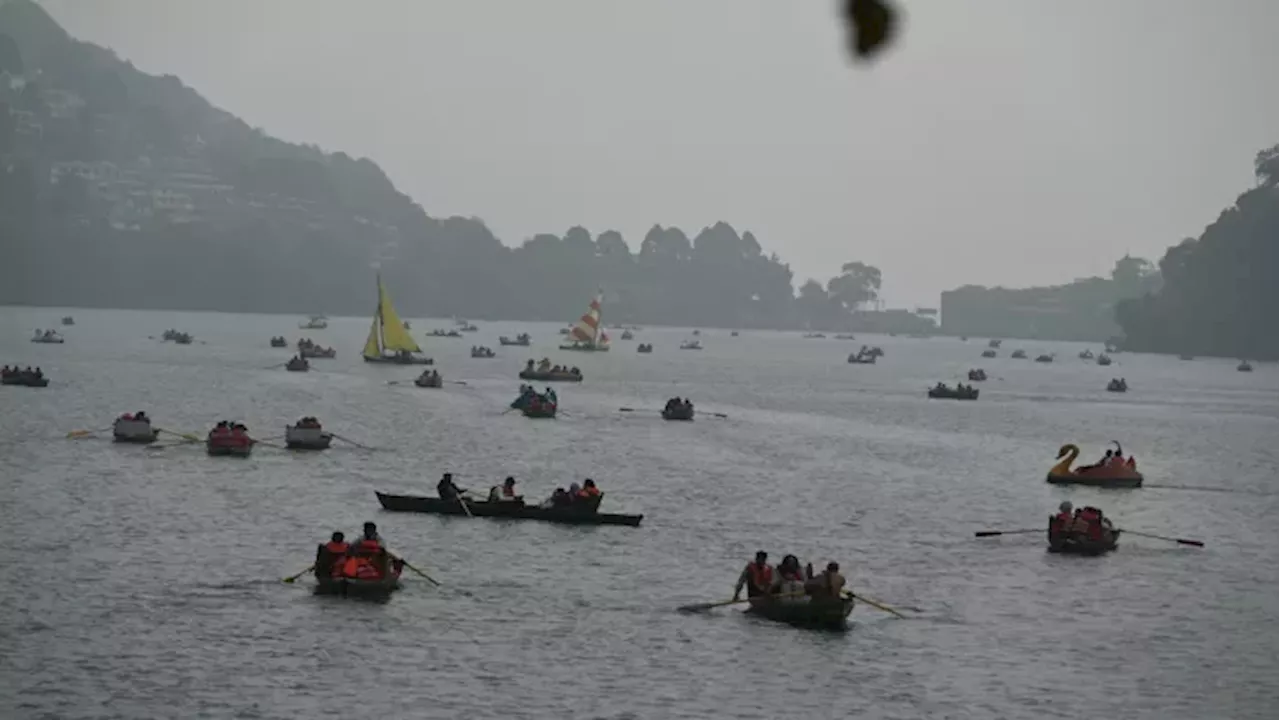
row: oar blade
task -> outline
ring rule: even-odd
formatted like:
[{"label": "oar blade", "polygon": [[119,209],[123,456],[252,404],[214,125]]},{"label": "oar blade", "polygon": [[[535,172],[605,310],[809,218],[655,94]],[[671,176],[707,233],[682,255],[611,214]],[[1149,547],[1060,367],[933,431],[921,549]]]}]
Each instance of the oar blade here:
[{"label": "oar blade", "polygon": [[1180,544],[1198,547],[1204,547],[1205,544],[1201,541],[1185,539],[1177,539],[1177,542]]}]

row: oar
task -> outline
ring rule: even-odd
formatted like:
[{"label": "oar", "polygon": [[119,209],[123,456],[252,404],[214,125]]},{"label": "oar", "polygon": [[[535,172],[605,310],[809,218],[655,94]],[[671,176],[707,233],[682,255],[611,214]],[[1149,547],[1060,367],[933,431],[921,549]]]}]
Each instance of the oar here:
[{"label": "oar", "polygon": [[850,592],[849,595],[854,598],[874,607],[906,620],[906,616],[894,609],[863,596]]},{"label": "oar", "polygon": [[712,413],[706,413],[714,416],[719,418],[728,419],[729,416],[727,414],[715,412],[710,412]]},{"label": "oar", "polygon": [[362,444],[344,437],[335,433],[332,433],[333,437],[334,437],[363,449],[370,450],[374,450],[374,448]]},{"label": "oar", "polygon": [[74,430],[67,433],[66,438],[78,438],[112,429],[112,425],[105,428],[90,430]]},{"label": "oar", "polygon": [[[756,597],[766,597],[766,596],[759,596],[708,603],[702,603],[680,606],[677,611],[684,612],[697,612],[723,606],[748,602]],[[791,593],[789,594],[780,594],[767,596],[774,598],[797,597],[804,595],[806,593]]]},{"label": "oar", "polygon": [[288,362],[281,362],[283,363],[278,363],[271,366],[265,367],[261,369],[273,369],[284,366],[288,364]]},{"label": "oar", "polygon": [[162,428],[155,428],[159,432],[169,434],[179,437],[189,442],[201,442],[200,438],[199,438],[193,434],[185,434],[172,431]]},{"label": "oar", "polygon": [[268,441],[255,439],[251,438],[252,444],[259,444],[263,445],[277,449],[287,449],[282,446]]},{"label": "oar", "polygon": [[1135,535],[1173,542],[1180,544],[1199,547],[1204,547],[1203,541],[1170,537],[1135,531],[1118,529],[1117,532],[1125,533]]},{"label": "oar", "polygon": [[466,499],[463,498],[459,492],[458,500],[464,511],[469,518],[473,518],[474,517],[471,511],[468,506]]},{"label": "oar", "polygon": [[1045,532],[1045,528],[1041,528],[1037,529],[1026,529],[999,531],[981,531],[975,532],[975,537],[987,537],[1004,535],[1017,534],[1040,532]]},{"label": "oar", "polygon": [[298,578],[314,570],[315,565],[313,564],[302,571],[292,576],[287,577],[282,580],[284,583],[291,584],[295,582]]},{"label": "oar", "polygon": [[464,381],[447,381],[453,384],[465,386],[468,384]]},{"label": "oar", "polygon": [[403,564],[403,565],[424,578],[439,588],[441,584],[423,571],[410,564],[407,560],[401,557],[395,559],[399,559]]}]

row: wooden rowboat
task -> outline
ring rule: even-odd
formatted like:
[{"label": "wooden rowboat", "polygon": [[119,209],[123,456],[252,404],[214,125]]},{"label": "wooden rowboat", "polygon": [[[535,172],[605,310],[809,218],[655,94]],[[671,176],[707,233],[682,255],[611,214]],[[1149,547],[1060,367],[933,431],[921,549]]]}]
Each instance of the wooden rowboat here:
[{"label": "wooden rowboat", "polygon": [[373,580],[365,580],[339,577],[337,578],[316,576],[316,586],[313,594],[377,600],[387,600],[392,593],[401,588],[400,579],[403,566],[400,562],[392,562],[388,576],[384,578]]},{"label": "wooden rowboat", "polygon": [[1112,530],[1104,533],[1100,540],[1091,540],[1075,534],[1055,534],[1051,532],[1048,535],[1048,551],[1052,553],[1073,554],[1092,556],[1101,555],[1117,549],[1119,537],[1121,530]]},{"label": "wooden rowboat", "polygon": [[638,526],[644,515],[605,513],[598,512],[598,501],[594,504],[547,508],[527,505],[518,501],[485,502],[467,500],[465,510],[459,501],[448,501],[433,497],[397,495],[376,492],[379,502],[385,510],[391,511],[494,518],[503,518],[515,520],[538,520],[556,523],[582,525],[615,525]]},{"label": "wooden rowboat", "polygon": [[839,599],[807,597],[799,598],[777,598],[770,596],[759,596],[750,600],[747,612],[774,621],[801,627],[835,630],[847,629],[847,619],[854,607],[854,599],[848,594]]}]

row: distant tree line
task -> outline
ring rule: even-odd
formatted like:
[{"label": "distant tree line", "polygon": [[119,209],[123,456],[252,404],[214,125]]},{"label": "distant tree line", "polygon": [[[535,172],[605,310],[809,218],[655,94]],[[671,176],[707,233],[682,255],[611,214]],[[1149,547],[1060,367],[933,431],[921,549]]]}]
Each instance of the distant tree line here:
[{"label": "distant tree line", "polygon": [[1130,350],[1268,359],[1277,358],[1277,298],[1280,234],[1277,183],[1277,145],[1256,154],[1254,165],[1257,185],[1243,193],[1196,239],[1188,238],[1169,249],[1159,263],[1162,284],[1159,290],[1119,303],[1115,315],[1124,332],[1123,346]]}]

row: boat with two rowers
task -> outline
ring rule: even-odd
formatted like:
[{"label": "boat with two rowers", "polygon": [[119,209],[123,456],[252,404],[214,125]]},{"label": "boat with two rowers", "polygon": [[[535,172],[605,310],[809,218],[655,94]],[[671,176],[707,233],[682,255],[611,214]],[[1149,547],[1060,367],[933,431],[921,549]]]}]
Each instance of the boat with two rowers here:
[{"label": "boat with two rowers", "polygon": [[152,426],[150,418],[143,411],[121,414],[113,423],[112,430],[113,441],[120,443],[149,444],[154,442],[158,439],[159,431]]},{"label": "boat with two rowers", "polygon": [[330,448],[334,435],[323,430],[321,423],[313,416],[308,416],[299,419],[295,424],[286,426],[285,435],[285,444],[288,449],[303,450],[324,450]]}]

